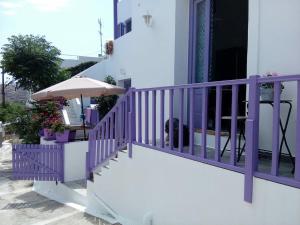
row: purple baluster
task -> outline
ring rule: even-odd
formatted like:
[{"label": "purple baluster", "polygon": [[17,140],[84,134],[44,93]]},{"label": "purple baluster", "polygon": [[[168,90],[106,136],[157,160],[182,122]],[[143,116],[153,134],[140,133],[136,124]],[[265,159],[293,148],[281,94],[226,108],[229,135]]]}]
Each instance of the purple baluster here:
[{"label": "purple baluster", "polygon": [[296,130],[296,149],[295,166],[295,179],[298,181],[300,181],[300,81],[297,81],[297,107]]},{"label": "purple baluster", "polygon": [[99,163],[101,160],[100,145],[100,127],[99,127],[93,132],[95,132],[95,136],[97,137],[95,141],[96,149],[97,149],[96,152],[96,164],[100,164]]},{"label": "purple baluster", "polygon": [[173,139],[174,135],[173,128],[173,107],[174,95],[174,91],[175,90],[171,89],[169,91],[169,144],[170,150],[173,150]]},{"label": "purple baluster", "polygon": [[114,121],[114,112],[112,112],[110,118],[110,144],[109,151],[111,155],[113,152],[113,137],[114,139],[113,135]]},{"label": "purple baluster", "polygon": [[184,89],[182,88],[180,89],[179,90],[179,137],[177,138],[179,138],[178,142],[179,140],[179,145],[178,145],[180,153],[181,152],[183,152],[183,124],[184,110],[183,112],[184,106]]},{"label": "purple baluster", "polygon": [[141,143],[142,143],[142,93],[140,90],[138,93],[138,142]]},{"label": "purple baluster", "polygon": [[233,85],[232,88],[232,96],[231,115],[231,149],[230,162],[232,165],[236,165],[236,144],[237,126],[237,117],[238,99],[238,85]]},{"label": "purple baluster", "polygon": [[247,202],[252,203],[253,187],[253,178],[254,172],[257,167],[257,160],[258,142],[259,128],[258,130],[259,122],[259,96],[260,94],[259,90],[259,86],[257,82],[259,76],[251,76],[249,80],[249,97],[248,110],[249,108],[248,117],[246,123],[246,146],[245,169],[245,173],[244,196],[244,200]]},{"label": "purple baluster", "polygon": [[149,92],[147,91],[145,91],[145,144],[149,144]]},{"label": "purple baluster", "polygon": [[152,146],[156,146],[156,92],[154,89],[152,92]]},{"label": "purple baluster", "polygon": [[160,147],[163,148],[164,148],[164,106],[165,98],[165,94],[164,90],[161,90],[160,93]]},{"label": "purple baluster", "polygon": [[281,83],[279,82],[274,82],[274,98],[273,117],[273,124],[272,143],[272,163],[271,174],[275,176],[279,175],[278,174],[279,166],[279,136],[280,116],[280,101],[281,87]]},{"label": "purple baluster", "polygon": [[208,97],[208,88],[206,87],[205,86],[202,90],[203,94],[202,92],[202,149],[201,154],[200,154],[202,158],[206,158],[207,156],[207,146],[206,148],[207,142],[207,136],[206,138],[207,132],[207,119]]},{"label": "purple baluster", "polygon": [[108,140],[110,131],[109,130],[109,118],[108,116],[106,120],[105,135],[105,147],[106,157],[109,157],[110,155],[108,145]]},{"label": "purple baluster", "polygon": [[216,89],[216,114],[215,119],[216,123],[215,128],[215,160],[219,162],[220,161],[220,157],[221,139],[221,116],[222,110],[221,112],[222,106],[222,88],[221,86],[217,86]]},{"label": "purple baluster", "polygon": [[128,154],[129,158],[132,158],[132,114],[131,112],[128,113],[129,115],[128,114],[129,118],[129,149]]},{"label": "purple baluster", "polygon": [[129,97],[128,95],[125,99],[124,104],[124,123],[125,125],[124,130],[124,134],[123,136],[125,140],[124,140],[123,144],[128,142],[128,123],[129,125],[128,119],[129,111],[128,106],[129,100],[128,102]]},{"label": "purple baluster", "polygon": [[103,124],[101,126],[101,157],[102,155],[101,160],[102,158],[101,163],[106,159],[106,154],[104,146],[105,132],[105,128],[104,130],[105,126],[105,122],[103,122]]},{"label": "purple baluster", "polygon": [[194,155],[195,154],[194,149],[194,90],[195,89],[191,88],[189,90],[189,104],[190,106],[189,111],[190,109],[189,116],[189,149],[189,153],[190,155]]},{"label": "purple baluster", "polygon": [[118,116],[119,116],[118,110],[119,112],[118,107],[116,107],[115,116],[115,139],[114,150],[117,151],[118,149],[118,142],[119,126],[119,120]]},{"label": "purple baluster", "polygon": [[64,146],[62,146],[60,151],[61,155],[61,173],[60,171],[61,177],[61,182],[64,183],[64,168],[65,156],[64,155],[65,151]]}]

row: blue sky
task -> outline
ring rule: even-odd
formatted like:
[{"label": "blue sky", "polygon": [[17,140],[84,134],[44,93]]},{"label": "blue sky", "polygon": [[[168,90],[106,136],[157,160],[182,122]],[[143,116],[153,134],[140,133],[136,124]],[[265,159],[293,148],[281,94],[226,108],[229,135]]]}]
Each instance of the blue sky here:
[{"label": "blue sky", "polygon": [[7,38],[12,35],[25,34],[44,35],[48,41],[61,50],[62,54],[96,56],[100,53],[100,38],[98,33],[99,27],[97,20],[101,17],[103,26],[103,38],[104,42],[113,38],[113,0],[0,0],[0,48],[7,42]]}]

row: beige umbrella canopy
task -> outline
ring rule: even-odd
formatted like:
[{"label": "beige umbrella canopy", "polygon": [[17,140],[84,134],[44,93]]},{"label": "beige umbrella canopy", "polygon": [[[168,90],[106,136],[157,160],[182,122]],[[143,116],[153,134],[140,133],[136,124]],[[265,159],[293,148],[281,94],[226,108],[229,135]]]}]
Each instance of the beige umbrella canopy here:
[{"label": "beige umbrella canopy", "polygon": [[58,97],[63,97],[67,99],[71,99],[81,97],[95,97],[105,95],[105,96],[110,95],[121,94],[125,92],[125,89],[120,87],[116,86],[97,80],[82,76],[77,75],[67,80],[35,93],[32,95],[32,99],[39,101],[40,100],[44,100],[53,98]]},{"label": "beige umbrella canopy", "polygon": [[80,97],[81,99],[81,107],[84,132],[84,137],[86,137],[85,124],[85,119],[82,98],[85,97],[92,97],[114,95],[125,93],[125,89],[120,87],[109,84],[104,82],[79,75],[74,76],[74,77],[45,89],[33,94],[31,98],[37,101],[51,99],[57,97],[63,97],[67,99],[72,99]]}]

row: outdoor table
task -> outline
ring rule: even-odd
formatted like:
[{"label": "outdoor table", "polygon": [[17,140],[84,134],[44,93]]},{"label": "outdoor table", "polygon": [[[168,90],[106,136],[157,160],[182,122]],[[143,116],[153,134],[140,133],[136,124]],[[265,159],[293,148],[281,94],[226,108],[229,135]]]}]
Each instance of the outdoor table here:
[{"label": "outdoor table", "polygon": [[[238,133],[239,138],[238,143],[238,155],[237,162],[239,162],[243,153],[245,149],[245,140],[246,142],[245,132],[243,124],[243,122],[244,124],[247,118],[246,116],[237,116],[237,127],[239,131],[238,130],[239,135]],[[221,153],[221,157],[222,157],[226,150],[227,146],[229,143],[231,139],[231,131],[229,128],[227,131],[229,135],[223,148]],[[232,119],[232,117],[230,116],[222,116],[221,119],[223,120],[227,120],[231,121]],[[244,143],[241,148],[241,138],[245,139],[244,140]]]},{"label": "outdoor table", "polygon": [[[76,139],[76,137],[75,139],[77,131],[84,130],[83,125],[69,125],[70,129],[76,132],[75,133],[74,141],[75,140],[81,140],[81,137],[80,139]],[[89,130],[93,127],[87,126],[84,127],[88,130]],[[84,139],[86,139],[85,137]]]},{"label": "outdoor table", "polygon": [[[294,159],[291,153],[289,145],[286,138],[286,133],[288,126],[292,109],[292,100],[280,100],[280,104],[283,104],[288,105],[288,112],[287,114],[285,123],[283,124],[281,117],[280,120],[280,129],[282,134],[281,143],[280,141],[280,146],[279,163],[280,163],[281,156],[283,147],[283,145],[285,145],[288,152],[289,156],[294,168],[293,169],[294,172],[295,164]],[[261,99],[260,104],[265,104],[274,107],[274,101],[270,101],[262,100]]]}]

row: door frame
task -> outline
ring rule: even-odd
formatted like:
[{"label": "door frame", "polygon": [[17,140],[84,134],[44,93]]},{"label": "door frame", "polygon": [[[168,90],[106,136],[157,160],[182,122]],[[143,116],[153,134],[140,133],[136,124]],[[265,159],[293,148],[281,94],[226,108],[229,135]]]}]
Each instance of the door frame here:
[{"label": "door frame", "polygon": [[205,28],[207,32],[205,34],[205,59],[204,66],[203,70],[206,71],[203,81],[206,82],[208,81],[209,68],[210,60],[210,36],[211,30],[210,32],[211,20],[211,1],[213,0],[190,0],[189,19],[189,35],[188,66],[188,83],[195,83],[195,70],[196,42],[197,38],[196,25],[197,13],[196,8],[197,4],[203,1],[207,2],[206,3],[206,21]]},{"label": "door frame", "polygon": [[[190,0],[189,5],[190,3],[189,10],[189,37],[188,60],[188,83],[195,83],[196,79],[195,78],[195,68],[196,48],[197,32],[196,28],[197,22],[196,24],[197,14],[197,6],[200,2],[205,1],[206,5],[205,14],[206,12],[205,22],[206,20],[205,29],[206,31],[204,41],[205,39],[205,47],[204,66],[203,70],[205,71],[203,79],[203,83],[208,81],[210,58],[210,48],[211,42],[210,44],[211,24],[211,0]],[[203,91],[199,90],[193,93],[200,98],[198,100],[197,98],[199,109],[194,108],[194,112],[193,114],[195,118],[198,111],[202,112],[202,92]],[[194,119],[194,127],[202,127],[202,121],[200,118],[198,122]],[[187,108],[188,114],[190,114],[189,107]],[[188,102],[190,101],[190,97],[188,97]]]}]

